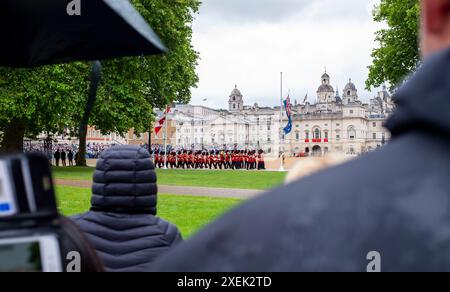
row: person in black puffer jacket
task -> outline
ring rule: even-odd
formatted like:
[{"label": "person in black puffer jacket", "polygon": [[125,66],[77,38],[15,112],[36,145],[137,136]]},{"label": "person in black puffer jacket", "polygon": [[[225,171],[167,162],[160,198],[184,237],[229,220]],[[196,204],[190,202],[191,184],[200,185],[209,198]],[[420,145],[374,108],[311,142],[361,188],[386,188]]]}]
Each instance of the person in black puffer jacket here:
[{"label": "person in black puffer jacket", "polygon": [[90,212],[72,217],[74,221],[87,235],[103,262],[107,271],[114,272],[141,272],[158,257],[169,250],[173,246],[182,241],[181,234],[176,226],[157,217],[157,185],[156,173],[148,151],[137,146],[119,146],[111,148],[103,153],[97,164],[96,170],[94,174],[93,194],[91,202],[92,206]]}]

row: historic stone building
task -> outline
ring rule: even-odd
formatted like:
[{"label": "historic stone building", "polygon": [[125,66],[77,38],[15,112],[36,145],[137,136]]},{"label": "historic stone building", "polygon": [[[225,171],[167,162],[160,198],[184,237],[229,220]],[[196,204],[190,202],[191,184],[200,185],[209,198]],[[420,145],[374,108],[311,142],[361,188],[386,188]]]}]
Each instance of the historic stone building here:
[{"label": "historic stone building", "polygon": [[[243,95],[236,86],[229,96],[229,110],[216,110],[199,106],[176,106],[173,118],[177,121],[176,132],[177,146],[182,147],[229,149],[262,149],[275,155],[282,152],[292,155],[322,155],[333,152],[355,155],[374,150],[385,144],[390,138],[390,134],[382,125],[394,108],[391,97],[385,87],[370,103],[364,103],[359,99],[357,89],[354,83],[350,80],[345,86],[341,96],[338,89],[336,92],[331,84],[331,76],[324,72],[321,78],[321,84],[317,91],[317,99],[313,102],[293,105],[293,125],[292,132],[287,135],[282,135],[282,129],[287,123],[287,118],[284,113],[280,120],[280,107],[260,107],[256,104],[252,106],[245,106]],[[201,113],[196,115],[196,111]]]}]

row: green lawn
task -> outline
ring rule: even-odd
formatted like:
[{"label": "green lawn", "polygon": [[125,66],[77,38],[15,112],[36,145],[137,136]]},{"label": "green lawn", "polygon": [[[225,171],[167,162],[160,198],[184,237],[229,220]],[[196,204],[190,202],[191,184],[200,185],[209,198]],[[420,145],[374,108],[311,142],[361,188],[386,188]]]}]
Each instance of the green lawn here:
[{"label": "green lawn", "polygon": [[[287,173],[273,172],[227,171],[186,170],[158,170],[158,183],[162,185],[183,186],[206,187],[247,189],[264,190],[272,188],[281,185]],[[73,180],[92,180],[92,175],[95,168],[68,167],[70,168],[53,168],[55,178]]]},{"label": "green lawn", "polygon": [[[158,216],[167,220],[177,225],[180,229],[184,237],[187,238],[193,235],[197,231],[231,208],[237,205],[242,201],[238,199],[198,197],[167,195],[158,195]],[[69,216],[86,212],[90,206],[90,201],[91,193],[90,189],[70,187],[64,187],[58,186],[56,189],[60,210],[64,215]]]}]

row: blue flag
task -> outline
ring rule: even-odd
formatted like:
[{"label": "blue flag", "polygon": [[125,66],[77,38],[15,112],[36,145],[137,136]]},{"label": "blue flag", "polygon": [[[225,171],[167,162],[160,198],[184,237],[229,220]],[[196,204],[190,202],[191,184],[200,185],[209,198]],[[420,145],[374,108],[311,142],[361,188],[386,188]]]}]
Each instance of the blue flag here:
[{"label": "blue flag", "polygon": [[286,112],[288,119],[288,123],[286,127],[284,129],[284,133],[287,135],[292,132],[292,106],[290,100],[290,96],[288,96],[286,100],[283,102],[285,107]]},{"label": "blue flag", "polygon": [[288,125],[284,128],[284,133],[287,135],[292,132],[292,121],[289,117]]}]

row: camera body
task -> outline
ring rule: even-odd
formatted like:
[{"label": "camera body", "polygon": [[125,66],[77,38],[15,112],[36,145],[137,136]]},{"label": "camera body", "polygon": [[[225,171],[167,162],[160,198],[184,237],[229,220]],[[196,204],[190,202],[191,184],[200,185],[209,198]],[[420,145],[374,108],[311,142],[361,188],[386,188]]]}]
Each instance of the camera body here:
[{"label": "camera body", "polygon": [[61,228],[60,217],[57,210],[56,200],[51,175],[51,170],[47,159],[39,154],[6,156],[0,158],[0,272],[22,271],[29,272],[61,272],[63,261],[61,242]]}]

